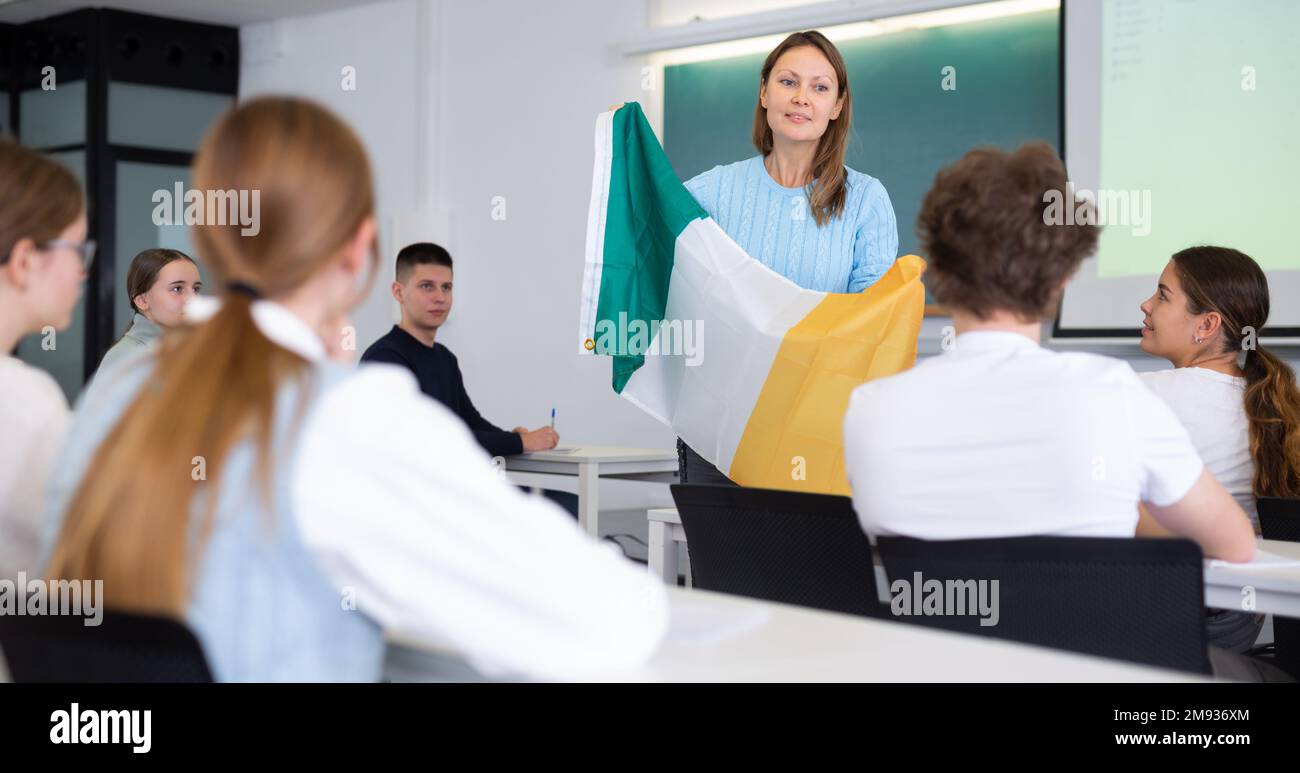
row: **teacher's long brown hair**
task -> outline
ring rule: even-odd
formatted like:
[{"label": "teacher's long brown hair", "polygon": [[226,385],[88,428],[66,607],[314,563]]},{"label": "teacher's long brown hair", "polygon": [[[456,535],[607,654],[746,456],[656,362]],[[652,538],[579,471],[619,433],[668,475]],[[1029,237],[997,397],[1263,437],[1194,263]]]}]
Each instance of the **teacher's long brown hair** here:
[{"label": "teacher's long brown hair", "polygon": [[[817,225],[822,226],[843,213],[847,198],[847,177],[845,169],[846,148],[851,126],[852,104],[847,68],[837,48],[821,33],[816,31],[795,32],[783,40],[765,59],[760,76],[760,90],[766,84],[777,61],[788,50],[802,46],[812,46],[818,49],[829,61],[835,73],[838,86],[838,95],[843,101],[839,118],[830,120],[827,130],[820,140],[811,171],[815,179],[808,194],[810,208]],[[773,151],[773,133],[767,119],[767,112],[759,99],[755,109],[751,141],[764,158]]]}]

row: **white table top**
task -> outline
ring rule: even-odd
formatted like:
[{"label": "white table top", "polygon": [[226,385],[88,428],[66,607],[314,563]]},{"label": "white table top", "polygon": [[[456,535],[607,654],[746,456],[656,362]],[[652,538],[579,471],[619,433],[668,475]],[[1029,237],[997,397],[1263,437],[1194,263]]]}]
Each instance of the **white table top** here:
[{"label": "white table top", "polygon": [[557,450],[532,452],[506,457],[506,468],[510,469],[512,461],[528,462],[533,461],[581,463],[650,462],[677,462],[677,454],[675,450],[618,447],[612,446],[582,445],[570,453]]},{"label": "white table top", "polygon": [[[1257,562],[1246,564],[1224,565],[1206,560],[1205,565],[1205,584],[1211,586],[1239,589],[1246,584],[1260,589],[1300,595],[1300,564],[1270,565],[1259,561],[1258,555]],[[1257,548],[1266,553],[1300,562],[1300,543],[1260,539]]]},{"label": "white table top", "polygon": [[656,521],[680,525],[681,521],[677,508],[654,508],[647,510],[647,517],[649,521]]},{"label": "white table top", "polygon": [[[930,629],[904,623],[875,620],[697,590],[669,588],[673,612],[673,633],[652,661],[640,669],[600,676],[600,681],[829,681],[841,682],[930,681],[1095,682],[1126,681],[1205,681],[1199,676],[1016,643]],[[730,632],[712,636],[683,630],[699,627],[699,620],[729,619]]]},{"label": "white table top", "polygon": [[[918,682],[973,681],[1048,682],[1207,681],[1206,677],[1009,642],[941,631],[898,622],[875,620],[709,592],[669,588],[672,619],[669,637],[652,660],[640,668],[596,675],[586,681],[684,682],[701,681]],[[404,641],[390,640],[397,647],[389,653],[387,675],[396,681],[473,680],[478,677],[461,661]]]}]

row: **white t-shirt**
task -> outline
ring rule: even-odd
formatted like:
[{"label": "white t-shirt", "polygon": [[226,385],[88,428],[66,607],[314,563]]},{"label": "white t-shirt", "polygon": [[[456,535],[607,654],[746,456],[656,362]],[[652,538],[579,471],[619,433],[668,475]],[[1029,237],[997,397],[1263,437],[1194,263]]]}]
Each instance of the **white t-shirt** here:
[{"label": "white t-shirt", "polygon": [[63,441],[69,421],[69,410],[64,394],[50,375],[11,356],[0,356],[0,492],[0,579],[16,580],[16,573],[21,570],[34,577],[39,572],[40,524],[46,483],[55,458]]},{"label": "white t-shirt", "polygon": [[1258,519],[1253,489],[1254,466],[1249,449],[1249,424],[1244,407],[1245,379],[1202,368],[1192,367],[1171,369],[1141,374],[1143,382],[1172,409],[1187,430],[1204,463],[1248,515],[1258,531]]},{"label": "white t-shirt", "polygon": [[958,336],[953,350],[921,362],[911,370],[861,385],[853,392],[845,420],[845,458],[856,511],[867,533],[950,539],[1043,535],[1086,536],[1133,536],[1139,500],[1165,507],[1184,498],[1204,469],[1186,431],[1168,407],[1147,389],[1125,362],[1092,354],[1052,352],[1016,332],[976,331]]}]

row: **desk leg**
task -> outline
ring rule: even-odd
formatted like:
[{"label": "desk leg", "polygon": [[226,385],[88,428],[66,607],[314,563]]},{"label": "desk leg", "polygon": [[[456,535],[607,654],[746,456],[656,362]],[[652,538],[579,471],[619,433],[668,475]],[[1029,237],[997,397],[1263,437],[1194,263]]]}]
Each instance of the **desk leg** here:
[{"label": "desk leg", "polygon": [[652,575],[670,585],[675,586],[677,582],[677,544],[671,538],[670,524],[660,521],[650,521],[649,526],[648,564]]},{"label": "desk leg", "polygon": [[592,537],[599,538],[598,523],[599,504],[598,497],[598,490],[599,478],[598,463],[579,463],[579,492],[579,523]]}]

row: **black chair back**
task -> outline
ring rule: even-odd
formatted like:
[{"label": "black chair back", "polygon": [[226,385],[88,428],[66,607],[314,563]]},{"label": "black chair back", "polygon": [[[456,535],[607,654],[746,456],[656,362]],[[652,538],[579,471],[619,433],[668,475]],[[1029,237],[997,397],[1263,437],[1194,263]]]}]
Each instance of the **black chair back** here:
[{"label": "black chair back", "polygon": [[762,489],[705,485],[672,485],[672,492],[686,535],[693,582],[698,588],[779,602],[872,617],[886,616],[879,599],[870,541],[862,530],[848,497]]},{"label": "black chair back", "polygon": [[[937,607],[943,614],[926,615],[913,604],[912,614],[896,616],[907,622],[1198,673],[1210,674],[1205,627],[1202,553],[1196,543],[1181,539],[1030,537],[944,541],[927,541],[901,537],[879,537],[876,542],[890,583],[891,611],[903,608],[901,592],[911,593],[914,600],[927,598],[926,583],[938,580],[945,597],[966,598],[964,611],[952,603]],[[970,610],[970,602],[983,582],[985,596],[991,599],[995,580],[997,593],[994,615]]]},{"label": "black chair back", "polygon": [[[1261,533],[1264,539],[1294,542],[1300,542],[1300,499],[1286,499],[1274,497],[1262,497],[1257,500],[1257,504]],[[1300,680],[1300,620],[1273,615],[1274,649],[1275,664]]]},{"label": "black chair back", "polygon": [[1300,542],[1300,499],[1287,499],[1275,497],[1259,497],[1257,501],[1257,507],[1262,536],[1266,539],[1294,542]]},{"label": "black chair back", "polygon": [[187,626],[176,620],[106,610],[99,626],[87,626],[82,616],[0,616],[0,651],[6,662],[13,682],[133,683],[142,682],[212,682],[213,678],[198,640]]}]

